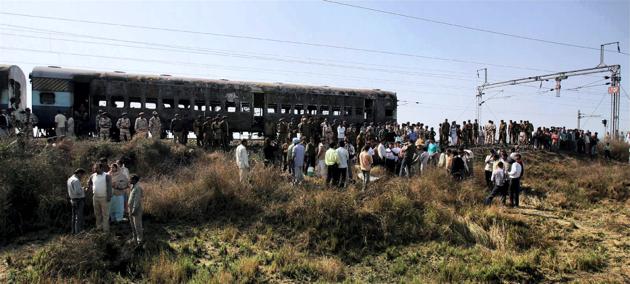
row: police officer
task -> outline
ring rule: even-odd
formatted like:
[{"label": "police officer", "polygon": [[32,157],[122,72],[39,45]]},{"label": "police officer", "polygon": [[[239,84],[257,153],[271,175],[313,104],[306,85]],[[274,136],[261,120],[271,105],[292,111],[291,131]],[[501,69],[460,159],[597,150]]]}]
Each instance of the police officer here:
[{"label": "police officer", "polygon": [[214,120],[210,117],[206,117],[205,121],[202,126],[203,132],[203,146],[206,150],[212,147],[213,146],[214,134],[214,130],[212,126]]},{"label": "police officer", "polygon": [[505,145],[506,143],[506,134],[507,136],[506,130],[507,126],[504,120],[501,120],[499,128],[499,144]]},{"label": "police officer", "polygon": [[175,114],[174,118],[171,121],[171,130],[173,134],[173,140],[175,144],[180,143],[184,144],[183,143],[183,138],[182,138],[184,127],[184,123],[179,114]]},{"label": "police officer", "polygon": [[197,119],[193,122],[193,128],[196,138],[196,143],[198,147],[202,147],[203,145],[204,138],[203,137],[204,133],[203,129],[204,119],[202,115],[198,115]]},{"label": "police officer", "polygon": [[161,137],[161,121],[158,115],[157,111],[153,111],[153,115],[149,120],[148,127],[150,132],[153,139],[160,139]]},{"label": "police officer", "polygon": [[288,137],[288,126],[284,120],[284,118],[280,118],[278,124],[277,128],[278,130],[278,142],[282,142],[282,143],[286,141]]},{"label": "police officer", "polygon": [[122,112],[122,117],[117,120],[116,126],[119,130],[119,138],[121,142],[123,141],[127,141],[131,139],[130,131],[129,129],[131,125],[130,118],[129,120],[128,115],[125,111],[123,114]]},{"label": "police officer", "polygon": [[110,135],[110,130],[112,126],[112,122],[108,115],[108,113],[104,111],[99,118],[98,124],[99,128],[99,135],[100,139],[104,140],[108,140]]},{"label": "police officer", "polygon": [[144,138],[148,137],[147,136],[149,125],[147,121],[144,117],[144,112],[140,112],[138,117],[136,119],[134,124],[134,128],[137,136]]}]

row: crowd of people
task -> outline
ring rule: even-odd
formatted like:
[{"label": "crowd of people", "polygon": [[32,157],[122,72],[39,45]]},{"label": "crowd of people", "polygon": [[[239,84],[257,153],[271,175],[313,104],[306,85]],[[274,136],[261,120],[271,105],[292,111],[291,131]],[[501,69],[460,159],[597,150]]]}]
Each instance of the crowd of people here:
[{"label": "crowd of people", "polygon": [[[473,176],[474,158],[472,147],[481,146],[491,149],[484,162],[485,177],[488,189],[487,205],[498,195],[504,205],[508,198],[511,206],[519,206],[520,181],[525,169],[519,150],[524,149],[542,149],[552,151],[570,151],[595,156],[600,142],[597,132],[555,127],[535,127],[529,121],[500,121],[497,128],[492,120],[482,127],[476,120],[459,123],[446,120],[436,128],[420,123],[369,123],[353,124],[340,120],[303,116],[299,121],[279,119],[271,135],[265,138],[261,149],[265,166],[275,167],[289,175],[295,185],[303,183],[306,176],[322,179],[326,186],[343,189],[350,184],[362,182],[361,190],[366,190],[376,177],[371,172],[375,166],[382,167],[384,174],[409,178],[435,169],[445,171],[457,181]],[[131,224],[134,242],[143,242],[142,223],[142,189],[137,175],[131,175],[122,162],[108,164],[104,159],[94,165],[85,187],[80,184],[87,172],[78,168],[67,183],[72,212],[72,233],[82,232],[86,192],[91,192],[97,229],[109,232],[109,224],[127,221]],[[96,118],[96,128],[92,133],[101,139],[110,140],[113,124],[119,131],[119,140],[123,142],[131,140],[133,124],[133,136],[156,139],[164,138],[163,124],[157,112],[147,119],[142,111],[132,123],[126,112],[114,122],[106,112],[100,111]],[[229,149],[230,135],[226,116],[204,117],[200,116],[193,123],[197,146],[206,149]],[[20,132],[31,134],[38,118],[26,108],[17,120],[4,111],[0,112],[0,137],[5,138]],[[243,139],[235,149],[235,157],[241,183],[248,183],[251,166],[247,139]],[[58,112],[54,119],[56,137],[61,138],[76,136],[74,118]],[[174,143],[187,144],[188,128],[177,113],[169,123]],[[608,134],[604,138],[607,144],[610,139]],[[604,155],[609,156],[608,144]]]},{"label": "crowd of people", "polygon": [[139,244],[143,243],[142,207],[143,190],[139,183],[140,177],[134,174],[129,175],[129,171],[121,161],[108,165],[107,160],[103,158],[93,166],[91,175],[87,179],[87,187],[81,184],[88,171],[79,167],[67,181],[67,188],[71,206],[71,230],[74,235],[83,231],[84,223],[84,209],[87,193],[91,193],[96,223],[96,229],[108,233],[110,229],[110,223],[122,223],[128,221],[131,227],[132,237],[133,242]]}]

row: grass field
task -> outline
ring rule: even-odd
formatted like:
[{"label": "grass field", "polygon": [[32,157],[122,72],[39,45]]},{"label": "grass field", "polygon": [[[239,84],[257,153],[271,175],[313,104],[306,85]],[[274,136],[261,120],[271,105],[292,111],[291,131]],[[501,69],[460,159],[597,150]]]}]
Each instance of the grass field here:
[{"label": "grass field", "polygon": [[[251,185],[240,185],[231,153],[211,153],[160,142],[135,140],[127,145],[97,142],[63,144],[54,149],[32,146],[22,149],[14,145],[0,144],[0,241],[0,282],[32,283],[115,282],[173,283],[344,282],[354,283],[513,282],[588,282],[629,283],[630,278],[630,167],[625,163],[593,160],[563,154],[532,152],[524,154],[526,164],[521,208],[507,208],[497,205],[483,206],[485,191],[481,163],[477,163],[475,177],[460,183],[451,181],[445,173],[437,170],[421,177],[381,179],[364,193],[351,186],[346,190],[323,189],[321,181],[309,178],[304,186],[291,186],[287,176],[254,162]],[[146,246],[131,246],[128,224],[115,226],[109,236],[92,231],[91,206],[87,206],[89,230],[77,236],[69,236],[69,205],[66,199],[65,180],[75,167],[87,167],[100,157],[125,158],[131,171],[143,175]]]}]

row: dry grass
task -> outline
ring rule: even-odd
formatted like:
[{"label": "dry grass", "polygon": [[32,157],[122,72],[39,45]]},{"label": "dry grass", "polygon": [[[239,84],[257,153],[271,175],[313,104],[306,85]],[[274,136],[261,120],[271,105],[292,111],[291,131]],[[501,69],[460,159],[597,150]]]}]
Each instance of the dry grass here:
[{"label": "dry grass", "polygon": [[[0,200],[5,209],[0,214],[1,237],[7,238],[36,228],[25,223],[56,225],[66,221],[69,209],[65,197],[65,179],[75,166],[85,167],[98,157],[127,158],[132,171],[143,174],[144,208],[153,230],[175,225],[187,228],[186,233],[154,236],[156,242],[169,237],[185,244],[172,245],[175,251],[164,248],[153,249],[139,257],[122,257],[122,246],[90,247],[99,237],[68,237],[57,240],[46,246],[33,261],[26,261],[21,268],[32,266],[15,278],[29,281],[72,282],[76,279],[103,279],[114,282],[121,277],[129,281],[143,280],[152,283],[229,283],[276,282],[286,280],[302,282],[355,280],[357,267],[368,266],[381,278],[367,278],[360,282],[381,282],[412,281],[429,282],[504,281],[525,282],[542,280],[541,271],[564,273],[605,271],[610,264],[590,250],[560,256],[550,252],[565,236],[549,224],[501,207],[481,205],[486,193],[480,166],[474,178],[455,183],[445,172],[436,170],[412,179],[384,178],[374,183],[368,191],[362,192],[353,185],[344,190],[323,189],[320,182],[308,177],[304,186],[292,186],[282,173],[253,161],[251,184],[241,184],[231,154],[221,153],[206,154],[195,150],[154,141],[137,140],[124,146],[110,143],[77,143],[74,147],[5,156],[13,150],[0,149],[0,156],[10,157],[0,162],[10,170],[0,173]],[[630,167],[551,154],[526,156],[523,205],[541,209],[587,209],[609,203],[621,206],[630,198],[627,180]],[[37,200],[29,207],[16,205],[15,200]],[[79,259],[68,257],[84,250],[92,252]],[[113,250],[118,262],[108,261],[107,252]],[[616,221],[604,225],[621,227],[626,222]],[[210,233],[202,233],[196,228],[212,228]],[[406,250],[415,246],[423,255]],[[13,165],[19,159],[23,168]],[[387,261],[379,260],[385,254]]]}]

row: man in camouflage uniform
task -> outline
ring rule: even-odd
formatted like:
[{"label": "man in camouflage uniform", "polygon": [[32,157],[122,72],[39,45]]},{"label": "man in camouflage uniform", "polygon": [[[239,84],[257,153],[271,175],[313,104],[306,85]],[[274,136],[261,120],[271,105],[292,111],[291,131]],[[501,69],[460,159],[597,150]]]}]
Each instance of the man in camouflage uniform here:
[{"label": "man in camouflage uniform", "polygon": [[284,118],[280,118],[277,126],[278,134],[278,142],[280,143],[285,143],[288,137],[288,126],[286,122],[285,123]]},{"label": "man in camouflage uniform", "polygon": [[101,109],[102,110],[98,110],[98,112],[95,118],[95,133],[94,133],[96,137],[99,137],[100,135],[100,119],[102,116],[104,111]]},{"label": "man in camouflage uniform", "polygon": [[203,148],[207,150],[214,146],[213,141],[214,143],[214,137],[213,120],[211,117],[207,117],[204,122],[202,127],[203,131]]},{"label": "man in camouflage uniform", "polygon": [[232,139],[232,135],[229,129],[229,124],[227,118],[229,117],[225,116],[222,116],[221,120],[219,125],[222,131],[222,140],[224,151],[226,151],[229,149],[229,145]]},{"label": "man in camouflage uniform", "polygon": [[511,119],[508,124],[509,142],[511,144],[515,144],[516,140],[515,137],[515,133],[517,133],[516,129],[515,128],[515,121],[514,123]]},{"label": "man in camouflage uniform", "polygon": [[179,143],[183,143],[183,138],[182,138],[184,127],[184,123],[179,114],[175,114],[174,118],[171,121],[171,130],[173,134],[174,143],[176,144]]},{"label": "man in camouflage uniform", "polygon": [[217,116],[213,121],[212,126],[212,130],[214,134],[213,141],[213,145],[217,147],[221,147],[222,145],[223,134],[221,126],[221,117]]},{"label": "man in camouflage uniform", "polygon": [[202,147],[203,145],[204,138],[203,137],[204,134],[203,129],[204,119],[202,115],[198,115],[197,119],[193,122],[193,128],[196,138],[196,143],[198,147]]},{"label": "man in camouflage uniform", "polygon": [[116,126],[119,130],[119,139],[122,143],[122,141],[127,141],[131,139],[130,131],[129,129],[131,125],[130,118],[129,120],[128,115],[126,112],[122,113],[122,117],[118,119],[116,123]]},{"label": "man in camouflage uniform", "polygon": [[107,112],[102,112],[101,117],[100,115],[98,124],[99,130],[99,135],[100,139],[105,140],[109,140],[110,132],[110,130],[112,126],[112,122],[110,118],[109,117]]},{"label": "man in camouflage uniform", "polygon": [[36,115],[31,112],[30,108],[26,108],[24,111],[20,112],[19,120],[17,119],[15,120],[19,122],[18,127],[19,131],[25,133],[24,138],[28,140],[32,139],[33,137],[33,129],[38,123],[38,119]]},{"label": "man in camouflage uniform", "polygon": [[489,120],[485,127],[485,144],[488,145],[492,145],[495,143],[496,127],[493,122],[492,120]]},{"label": "man in camouflage uniform", "polygon": [[134,125],[134,129],[136,133],[136,136],[143,137],[141,138],[146,138],[148,134],[149,127],[149,123],[148,122],[144,116],[144,112],[140,112],[138,117],[136,119]]},{"label": "man in camouflage uniform", "polygon": [[153,111],[153,115],[149,120],[148,127],[150,132],[153,139],[160,139],[161,137],[161,121],[158,115],[157,111]]}]

